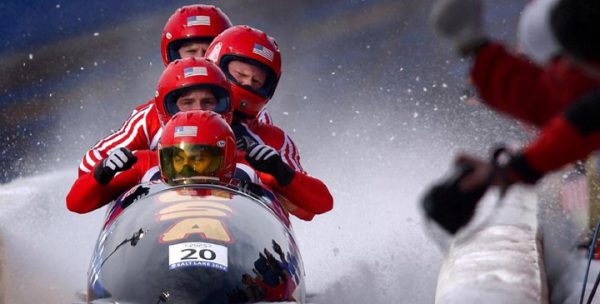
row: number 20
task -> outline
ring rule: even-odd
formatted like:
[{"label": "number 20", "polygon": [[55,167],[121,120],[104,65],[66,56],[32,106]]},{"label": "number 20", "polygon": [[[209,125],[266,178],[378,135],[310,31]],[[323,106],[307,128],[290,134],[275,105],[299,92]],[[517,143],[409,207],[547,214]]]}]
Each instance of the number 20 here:
[{"label": "number 20", "polygon": [[216,257],[216,253],[213,251],[209,249],[204,249],[197,251],[196,249],[192,249],[188,248],[189,249],[182,249],[181,252],[188,252],[185,256],[180,259],[183,260],[194,260],[198,259],[198,258],[194,256],[198,251],[198,257],[203,260],[214,260]]}]

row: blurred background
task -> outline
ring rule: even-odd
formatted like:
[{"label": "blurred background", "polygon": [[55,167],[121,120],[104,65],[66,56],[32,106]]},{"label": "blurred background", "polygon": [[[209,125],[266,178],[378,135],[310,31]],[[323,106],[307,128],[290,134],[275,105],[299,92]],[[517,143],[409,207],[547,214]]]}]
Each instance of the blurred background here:
[{"label": "blurred background", "polygon": [[[283,75],[276,93],[267,107],[277,125],[289,132],[299,148],[305,170],[326,182],[335,197],[335,210],[308,223],[294,222],[305,260],[309,293],[319,293],[318,303],[390,303],[390,299],[403,299],[397,303],[432,303],[441,255],[423,232],[417,201],[424,188],[445,173],[456,150],[466,150],[486,156],[491,145],[500,141],[521,141],[529,136],[522,127],[466,100],[471,94],[466,79],[469,62],[458,58],[446,43],[434,36],[427,20],[432,0],[310,1],[249,0],[245,1],[204,1],[222,8],[234,24],[246,24],[261,29],[277,39],[283,55]],[[64,198],[74,180],[81,157],[96,141],[120,127],[134,107],[152,98],[163,66],[160,56],[160,36],[165,22],[176,8],[193,2],[148,0],[14,1],[0,2],[0,182],[7,184],[0,188],[0,228],[4,234],[10,280],[9,297],[23,303],[44,299],[66,302],[85,286],[85,273],[102,214],[98,212],[86,217],[69,214],[64,207]],[[517,24],[524,0],[486,0],[486,28],[493,37],[514,45]],[[53,263],[26,255],[30,240],[36,240],[36,248],[70,248],[53,250]],[[57,273],[70,278],[60,282],[46,279]]]}]

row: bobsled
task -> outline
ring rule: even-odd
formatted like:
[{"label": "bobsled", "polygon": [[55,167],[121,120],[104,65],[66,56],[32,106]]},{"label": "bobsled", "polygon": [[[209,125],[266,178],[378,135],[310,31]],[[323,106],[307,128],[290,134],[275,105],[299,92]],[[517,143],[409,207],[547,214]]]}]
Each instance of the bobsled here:
[{"label": "bobsled", "polygon": [[87,301],[91,303],[208,303],[305,302],[304,270],[301,258],[287,214],[272,193],[265,191],[261,195],[229,186],[212,184],[171,186],[156,182],[137,186],[122,195],[109,206],[104,224],[96,243],[88,274]]}]

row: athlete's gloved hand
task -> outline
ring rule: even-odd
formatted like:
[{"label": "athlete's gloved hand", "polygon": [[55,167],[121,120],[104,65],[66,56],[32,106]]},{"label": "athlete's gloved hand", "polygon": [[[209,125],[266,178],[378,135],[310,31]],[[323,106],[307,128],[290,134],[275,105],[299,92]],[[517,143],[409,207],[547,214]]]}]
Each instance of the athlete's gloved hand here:
[{"label": "athlete's gloved hand", "polygon": [[534,184],[542,175],[532,168],[522,153],[515,153],[503,146],[495,149],[490,162],[467,154],[460,154],[455,161],[455,168],[453,174],[442,182],[429,189],[422,201],[424,210],[429,218],[435,221],[450,233],[454,234],[462,227],[468,224],[473,216],[478,203],[489,187],[494,186],[499,188],[501,197],[514,183],[521,183]]},{"label": "athlete's gloved hand", "polygon": [[487,41],[486,35],[483,29],[482,14],[482,5],[481,0],[437,0],[432,9],[430,17],[432,23],[435,31],[440,35],[453,42],[456,49],[463,55],[470,55],[486,43]]},{"label": "athlete's gloved hand", "polygon": [[459,184],[460,191],[465,192],[470,192],[486,184],[500,187],[501,191],[503,192],[515,183],[534,184],[543,176],[532,168],[528,161],[522,153],[517,153],[509,150],[506,148],[502,147],[495,150],[492,161],[485,161],[466,154],[459,155],[455,161],[457,165],[469,166],[473,169],[471,173],[466,175]]},{"label": "athlete's gloved hand", "polygon": [[132,167],[135,162],[137,161],[137,157],[127,148],[121,147],[121,148],[114,150],[104,159],[98,164],[94,170],[94,177],[99,184],[105,185],[109,183],[115,175],[118,172],[126,170]]},{"label": "athlete's gloved hand", "polygon": [[253,141],[245,139],[246,143],[245,151],[247,152],[246,159],[253,168],[259,171],[272,175],[277,181],[279,185],[284,186],[290,184],[295,174],[294,170],[282,160],[280,154],[273,148],[263,144],[259,144]]}]

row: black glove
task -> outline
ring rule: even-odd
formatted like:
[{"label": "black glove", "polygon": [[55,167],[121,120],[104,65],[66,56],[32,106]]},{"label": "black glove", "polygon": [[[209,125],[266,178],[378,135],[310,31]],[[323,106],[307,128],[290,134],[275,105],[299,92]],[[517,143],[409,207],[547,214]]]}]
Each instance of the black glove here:
[{"label": "black glove", "polygon": [[491,181],[489,178],[473,189],[467,192],[460,190],[459,185],[463,179],[473,172],[475,168],[467,164],[457,164],[452,175],[433,187],[426,193],[422,200],[422,205],[427,216],[436,222],[447,231],[451,234],[455,234],[459,229],[469,223],[474,214],[477,204],[489,186]]},{"label": "black glove", "polygon": [[242,137],[237,141],[244,151],[246,151],[246,159],[253,168],[259,171],[272,175],[277,181],[279,185],[284,186],[290,184],[295,174],[295,172],[290,166],[283,162],[278,152],[273,148],[263,144],[259,144],[246,137]]},{"label": "black glove", "polygon": [[468,155],[462,155],[457,158],[453,174],[449,177],[429,190],[422,200],[423,207],[428,217],[436,222],[451,234],[455,234],[459,229],[469,223],[481,198],[490,186],[496,186],[500,188],[500,196],[502,197],[510,186],[516,182],[524,182],[533,184],[541,175],[536,172],[529,166],[526,160],[521,154],[515,155],[508,149],[503,146],[499,146],[493,152],[491,161],[484,161]]},{"label": "black glove", "polygon": [[520,153],[511,156],[510,160],[504,169],[504,175],[506,180],[511,183],[518,182],[523,182],[527,184],[535,184],[543,175],[535,170],[531,166],[525,157],[522,153]]},{"label": "black glove", "polygon": [[104,159],[97,165],[94,171],[94,177],[99,184],[105,185],[109,183],[115,175],[118,172],[126,170],[132,167],[135,162],[137,161],[137,157],[133,155],[131,151],[127,148],[121,147],[121,148],[114,150]]}]

